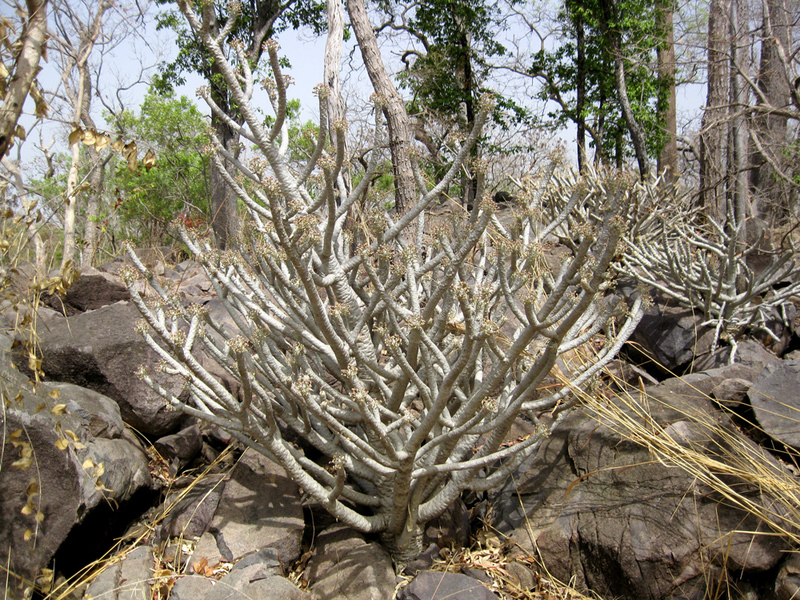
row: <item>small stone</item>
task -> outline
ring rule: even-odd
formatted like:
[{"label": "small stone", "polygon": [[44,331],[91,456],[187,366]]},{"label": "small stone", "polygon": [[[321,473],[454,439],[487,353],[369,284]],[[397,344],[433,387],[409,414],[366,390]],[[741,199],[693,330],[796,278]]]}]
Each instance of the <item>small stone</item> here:
[{"label": "small stone", "polygon": [[408,584],[400,590],[397,596],[397,600],[497,600],[497,596],[482,583],[463,574],[423,571]]},{"label": "small stone", "polygon": [[507,564],[505,569],[510,575],[516,579],[519,584],[519,587],[524,590],[532,590],[536,588],[537,584],[536,575],[531,569],[519,562],[514,561]]}]

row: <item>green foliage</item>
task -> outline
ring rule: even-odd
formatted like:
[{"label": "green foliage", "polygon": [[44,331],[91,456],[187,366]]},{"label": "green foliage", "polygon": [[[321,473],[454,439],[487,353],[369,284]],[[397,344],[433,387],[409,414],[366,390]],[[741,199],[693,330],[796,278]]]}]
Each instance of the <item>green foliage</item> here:
[{"label": "green foliage", "polygon": [[[496,5],[485,0],[467,0],[460,2],[437,0],[425,0],[415,3],[412,12],[396,0],[384,0],[380,6],[384,12],[390,15],[396,12],[410,13],[404,26],[420,48],[406,51],[401,58],[407,66],[400,76],[400,85],[414,94],[408,110],[412,113],[425,113],[448,125],[457,124],[470,127],[474,114],[474,105],[483,93],[493,91],[486,87],[491,59],[507,56],[508,51],[496,38],[498,30],[502,28],[502,16]],[[527,112],[511,98],[500,98],[492,116],[495,123],[506,129],[512,123],[520,123],[528,118]]]},{"label": "green foliage", "polygon": [[[289,28],[296,29],[307,26],[318,36],[327,29],[327,3],[314,0],[302,0],[298,2],[285,4],[271,0],[259,0],[254,2],[240,3],[235,25],[232,29],[231,38],[241,40],[247,49],[251,46],[255,31],[272,17],[277,16],[267,34],[266,39]],[[190,29],[182,15],[178,11],[171,10],[160,14],[157,18],[157,30],[171,30],[176,34],[179,53],[175,60],[170,63],[162,63],[160,75],[153,82],[159,92],[168,92],[175,86],[185,83],[183,74],[187,72],[198,73],[211,83],[219,92],[225,88],[220,81],[215,81],[212,60],[200,41]],[[215,3],[216,18],[220,28],[224,27],[231,15],[229,3]],[[255,55],[249,57],[254,67],[262,53],[259,45]],[[159,4],[172,4],[167,0],[158,0]]]},{"label": "green foliage", "polygon": [[[655,67],[656,51],[663,37],[658,29],[656,8],[653,0],[619,0],[609,3],[599,0],[566,0],[558,16],[563,32],[561,43],[553,50],[541,50],[535,54],[528,72],[544,82],[538,97],[543,100],[557,100],[559,106],[548,113],[549,127],[558,128],[569,122],[577,122],[581,115],[595,133],[590,144],[598,149],[603,160],[621,159],[630,152],[631,145],[623,142],[629,135],[617,97],[614,70],[614,56],[611,49],[610,36],[619,36],[624,59],[628,94],[635,117],[645,132],[648,154],[656,157],[664,142],[664,131],[660,116],[667,101],[667,82],[659,81]],[[577,100],[577,92],[580,76],[585,80],[585,99],[580,116]],[[584,73],[579,72],[579,53],[578,30],[583,29]]]},{"label": "green foliage", "polygon": [[123,161],[117,162],[112,169],[107,188],[114,191],[113,207],[127,233],[136,244],[154,245],[164,242],[169,223],[179,215],[194,221],[208,217],[208,179],[209,159],[203,152],[211,143],[207,122],[191,101],[184,96],[176,98],[172,95],[160,94],[151,89],[141,105],[139,115],[126,111],[119,119],[120,124],[129,136],[137,140],[140,146],[149,146],[157,156],[156,166],[148,171],[130,172]]}]

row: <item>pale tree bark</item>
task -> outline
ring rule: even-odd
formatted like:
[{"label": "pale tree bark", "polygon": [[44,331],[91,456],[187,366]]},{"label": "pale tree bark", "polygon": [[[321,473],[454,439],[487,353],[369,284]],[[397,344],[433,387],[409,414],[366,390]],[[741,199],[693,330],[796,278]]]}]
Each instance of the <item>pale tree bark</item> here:
[{"label": "pale tree bark", "polygon": [[731,129],[732,147],[733,213],[735,221],[733,229],[739,231],[743,239],[747,239],[746,224],[748,216],[758,216],[752,214],[749,199],[748,166],[748,121],[745,113],[749,98],[742,76],[741,69],[745,67],[746,53],[745,48],[749,17],[746,3],[739,0],[731,0],[731,57],[733,64],[731,71],[731,83],[732,108]]},{"label": "pale tree bark", "polygon": [[26,4],[28,10],[27,21],[22,31],[19,41],[21,45],[14,64],[8,70],[12,74],[8,84],[0,111],[0,157],[5,156],[14,138],[18,120],[22,112],[24,103],[39,70],[39,60],[45,48],[47,32],[47,0],[27,0]]},{"label": "pale tree bark", "polygon": [[411,142],[411,130],[410,121],[403,100],[386,71],[372,26],[369,20],[363,0],[347,0],[348,11],[365,66],[375,91],[383,100],[388,129],[389,141],[395,181],[395,208],[399,213],[416,203],[416,188],[410,156]]},{"label": "pale tree bark", "polygon": [[[211,161],[209,172],[209,189],[211,209],[211,223],[217,247],[224,249],[229,247],[239,232],[238,200],[230,189],[215,161]],[[276,21],[291,2],[284,3],[277,0],[256,0],[251,3],[252,17],[250,24],[251,29],[247,33],[248,41],[244,52],[253,65],[257,64],[262,56],[264,41],[271,32]],[[225,114],[236,123],[241,123],[242,119],[230,97],[227,89],[221,83],[224,78],[217,62],[211,62],[209,84],[212,99]],[[239,136],[231,126],[220,116],[212,112],[211,119],[212,127],[220,144],[236,158],[239,154]],[[221,26],[216,14],[213,2],[206,2],[202,12],[202,19],[210,34],[216,38],[220,36],[227,37],[230,31]],[[233,169],[233,165],[224,159],[223,163],[227,169]],[[237,15],[231,14],[228,22],[232,23]]]},{"label": "pale tree bark", "polygon": [[578,165],[579,172],[583,172],[586,165],[587,154],[586,153],[586,121],[584,113],[586,89],[585,33],[583,19],[582,15],[579,12],[576,16],[576,43],[577,47],[576,68],[576,136]]},{"label": "pale tree bark", "polygon": [[[106,0],[101,0],[85,29],[79,33],[80,37],[77,49],[66,37],[57,41],[65,63],[62,73],[62,81],[69,96],[73,112],[72,118],[73,126],[77,128],[88,119],[91,103],[91,83],[89,75],[89,59],[102,30],[104,14],[114,5]],[[77,255],[76,217],[78,196],[80,191],[79,176],[81,165],[80,143],[76,143],[72,146],[70,167],[68,172],[65,205],[64,228],[64,243],[62,259],[62,268],[70,261],[75,262]],[[74,69],[76,81],[74,88],[70,83],[70,76]],[[74,27],[77,16],[73,14],[68,17]]]},{"label": "pale tree bark", "polygon": [[[329,119],[331,140],[335,148],[341,142],[345,157],[348,155],[346,134],[336,126],[337,122],[344,122],[346,118],[345,106],[341,91],[340,76],[344,29],[344,21],[342,0],[328,0],[327,6],[328,14],[328,35],[326,41],[324,64],[324,80],[329,89],[328,113]],[[339,190],[342,196],[346,196],[352,188],[350,170],[346,168],[342,171],[340,184],[344,189]]]},{"label": "pale tree bark", "polygon": [[[211,208],[211,225],[214,232],[217,248],[227,249],[239,230],[238,207],[238,201],[231,191],[214,161],[210,164],[209,179],[209,189]],[[223,78],[218,66],[215,62],[211,67],[212,75],[209,82],[212,96],[217,104],[233,119],[237,116],[232,108],[227,89],[218,83]],[[222,119],[212,114],[212,126],[221,145],[229,152],[238,157],[238,144],[239,138],[235,131]],[[220,28],[212,3],[208,3],[208,8],[203,14],[208,21],[209,30],[216,36],[220,35]]]},{"label": "pale tree bark", "polygon": [[81,267],[96,266],[98,251],[100,226],[99,221],[100,207],[104,186],[106,166],[113,155],[109,153],[103,158],[94,146],[88,146],[87,151],[92,165],[88,180],[90,189],[86,204],[85,247],[81,255]]},{"label": "pale tree bark", "polygon": [[711,0],[709,13],[708,56],[708,79],[707,98],[703,116],[700,138],[700,182],[699,201],[710,217],[724,222],[726,215],[727,140],[728,109],[730,98],[729,84],[730,80],[729,65],[730,0]]},{"label": "pale tree bark", "polygon": [[657,161],[657,170],[663,177],[664,183],[668,185],[674,183],[678,176],[678,164],[676,104],[675,59],[674,28],[673,24],[674,10],[674,5],[671,0],[658,0],[656,7],[656,13],[658,21],[658,28],[663,38],[658,50],[657,56],[659,81],[667,90],[666,106],[662,115],[665,129],[665,140]]},{"label": "pale tree bark", "polygon": [[[614,60],[615,87],[623,116],[634,147],[634,152],[636,157],[641,178],[645,179],[650,173],[650,162],[647,154],[644,131],[634,115],[627,89],[627,85],[621,36],[615,24],[614,7],[611,2],[602,2],[602,8],[603,23],[601,25]],[[617,152],[618,161],[621,161],[622,151]]]},{"label": "pale tree bark", "polygon": [[644,131],[634,115],[627,91],[626,77],[624,63],[618,38],[614,48],[615,60],[615,82],[618,98],[625,122],[632,140],[641,178],[645,179],[650,173],[650,162],[647,155]]},{"label": "pale tree bark", "polygon": [[[39,227],[34,223],[32,226],[31,237],[34,243],[35,252],[36,278],[42,280],[47,274],[47,258],[45,250],[45,245],[41,236]],[[30,202],[19,165],[19,158],[15,161],[11,161],[6,157],[2,157],[2,164],[11,176],[20,202],[25,206]]]},{"label": "pale tree bark", "polygon": [[761,205],[762,213],[782,219],[790,209],[786,200],[792,195],[773,168],[773,163],[783,163],[783,153],[790,145],[788,138],[788,119],[785,113],[791,104],[791,89],[786,64],[782,57],[791,51],[791,21],[792,7],[787,0],[764,0],[762,4],[763,20],[760,63],[757,84],[760,91],[760,102],[762,109],[754,120],[754,134],[759,138],[761,149],[754,152],[751,186]]}]

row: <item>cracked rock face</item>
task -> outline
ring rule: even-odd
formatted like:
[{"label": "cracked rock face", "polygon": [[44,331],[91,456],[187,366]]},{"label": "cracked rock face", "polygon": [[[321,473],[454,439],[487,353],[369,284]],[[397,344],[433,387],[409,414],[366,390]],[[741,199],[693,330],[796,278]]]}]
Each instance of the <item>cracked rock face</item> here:
[{"label": "cracked rock face", "polygon": [[[142,318],[134,304],[119,302],[108,306],[56,321],[40,333],[39,347],[43,368],[49,380],[67,382],[104,394],[118,403],[123,420],[146,435],[162,436],[177,430],[185,415],[170,409],[165,401],[135,374],[141,364],[158,365],[159,357],[148,346],[140,334],[135,331],[135,324]],[[156,373],[155,377],[165,387],[177,396],[185,395],[182,381],[178,376]],[[20,370],[25,371],[28,358],[19,354],[14,360]]]},{"label": "cracked rock face", "polygon": [[265,548],[274,548],[282,564],[289,565],[299,557],[301,539],[304,527],[300,493],[298,486],[287,477],[283,469],[265,457],[247,449],[225,482],[207,530],[201,535],[193,556],[192,563],[204,558],[210,566],[222,561],[234,562],[247,555]]},{"label": "cracked rock face", "polygon": [[[722,502],[720,497],[681,469],[660,463],[643,447],[624,439],[609,428],[578,413],[562,423],[517,476],[493,499],[494,525],[533,555],[539,555],[551,573],[560,580],[574,582],[578,588],[591,589],[604,597],[647,599],[705,597],[706,573],[727,569],[732,573],[765,571],[777,564],[786,547],[777,537],[740,532],[769,532],[753,517]],[[715,438],[685,414],[690,411],[702,411],[732,435],[739,435],[711,405],[709,401],[687,387],[663,385],[650,389],[652,418],[674,439],[715,454],[727,443],[720,437]],[[768,502],[756,489],[738,488],[759,502]]]},{"label": "cracked rock face", "polygon": [[[110,399],[94,392],[68,384],[40,384],[33,387],[24,376],[9,367],[7,354],[0,352],[0,391],[9,401],[1,421],[5,429],[4,444],[0,467],[0,558],[13,575],[31,580],[47,565],[73,528],[97,507],[108,502],[124,502],[151,482],[147,457],[137,440],[124,429],[117,405]],[[13,577],[8,587],[12,595],[19,589]]]}]

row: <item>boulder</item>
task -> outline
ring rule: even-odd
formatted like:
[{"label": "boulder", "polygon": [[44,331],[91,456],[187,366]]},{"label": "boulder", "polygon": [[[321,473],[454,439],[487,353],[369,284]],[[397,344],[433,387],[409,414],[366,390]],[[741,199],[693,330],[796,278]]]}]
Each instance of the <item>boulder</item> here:
[{"label": "boulder", "polygon": [[797,392],[800,387],[800,360],[785,360],[766,365],[747,394],[758,424],[765,433],[774,439],[793,448],[800,448],[800,397]]},{"label": "boulder", "polygon": [[97,309],[121,301],[130,301],[130,294],[120,278],[108,273],[90,267],[82,268],[79,276],[71,285],[65,294],[61,296],[49,294],[42,297],[42,302],[49,307],[66,316],[71,316],[83,312]]},{"label": "boulder", "polygon": [[93,509],[107,503],[123,503],[138,490],[151,483],[147,457],[138,442],[124,430],[118,406],[112,400],[97,393],[68,384],[41,384],[33,387],[24,376],[10,368],[5,354],[0,361],[0,384],[8,403],[4,416],[4,445],[0,470],[0,562],[10,565],[10,572],[28,580],[33,579],[49,562],[72,529],[86,518]]},{"label": "boulder", "polygon": [[154,446],[164,460],[170,463],[177,460],[177,466],[182,467],[190,463],[193,459],[199,455],[202,449],[203,440],[199,425],[196,423],[182,429],[176,433],[165,436],[160,438],[154,442]]},{"label": "boulder", "polygon": [[[718,494],[678,467],[654,459],[650,451],[589,416],[577,413],[567,417],[505,488],[493,495],[494,526],[533,556],[539,556],[552,576],[605,597],[644,600],[703,596],[718,579],[704,576],[727,569],[732,573],[767,571],[776,565],[788,547],[782,539],[771,535],[757,518],[722,501]],[[716,458],[747,447],[770,468],[782,469],[776,461],[738,432],[702,392],[685,383],[673,383],[648,389],[649,423],[660,425],[673,440]],[[755,486],[732,480],[738,491],[766,506],[770,501]],[[612,398],[624,415],[632,413]],[[698,421],[715,424],[719,429],[699,425]],[[738,441],[735,449],[730,447],[730,439]]]},{"label": "boulder", "polygon": [[335,525],[321,532],[314,541],[313,554],[308,563],[304,575],[312,592],[325,600],[383,600],[393,597],[395,588],[395,574],[391,558],[385,549],[376,542],[367,542],[361,534],[342,525]]},{"label": "boulder", "polygon": [[155,581],[153,574],[155,563],[155,558],[152,547],[147,546],[140,546],[131,550],[121,559],[110,564],[98,574],[88,586],[85,596],[86,600],[149,600],[153,597],[151,587]]},{"label": "boulder", "polygon": [[189,540],[197,540],[206,532],[218,508],[220,500],[225,489],[225,482],[223,476],[218,474],[210,474],[196,481],[191,487],[181,489],[177,482],[165,499],[163,507],[159,512],[165,515],[156,530],[155,542],[159,544],[171,538],[179,538]]},{"label": "boulder", "polygon": [[[744,340],[738,343],[736,353],[734,357],[734,364],[744,365],[756,371],[760,371],[765,365],[780,361],[778,357],[765,348],[761,343],[753,340]],[[694,372],[707,370],[724,366],[730,364],[731,346],[721,346],[711,353],[703,356],[694,361],[692,368]]]},{"label": "boulder", "polygon": [[202,576],[186,576],[178,579],[172,589],[170,597],[174,600],[314,600],[311,595],[301,590],[282,575],[282,567],[274,549],[266,549],[244,558],[234,566],[230,573],[216,581]]},{"label": "boulder", "polygon": [[[121,302],[52,323],[39,332],[39,344],[37,349],[42,359],[42,367],[48,380],[68,382],[94,390],[111,398],[119,404],[123,420],[146,435],[162,436],[173,432],[185,418],[182,413],[172,410],[165,401],[135,374],[140,365],[156,365],[160,359],[148,346],[140,334],[135,331],[135,325],[142,317],[133,304]],[[181,377],[152,373],[160,384],[178,396],[186,394]],[[19,369],[27,369],[27,358],[21,354],[14,359]]]},{"label": "boulder", "polygon": [[205,559],[212,566],[222,561],[234,562],[249,554],[268,548],[275,549],[280,560],[284,565],[288,565],[300,557],[300,544],[304,528],[304,521],[299,488],[278,465],[249,448],[242,456],[227,479],[215,513],[206,532],[201,535],[192,558],[192,563]]},{"label": "boulder", "polygon": [[700,325],[703,320],[701,315],[690,309],[654,303],[646,311],[627,344],[632,350],[631,355],[642,355],[644,359],[634,359],[644,367],[666,374],[681,374],[694,358],[710,352],[713,331]]},{"label": "boulder", "polygon": [[776,578],[775,587],[775,596],[777,600],[795,600],[800,597],[800,557],[796,554],[792,554],[785,560],[780,569]]},{"label": "boulder", "polygon": [[497,600],[498,596],[482,583],[473,578],[463,574],[442,572],[425,571],[420,573],[407,585],[400,589],[397,596],[397,600]]}]

